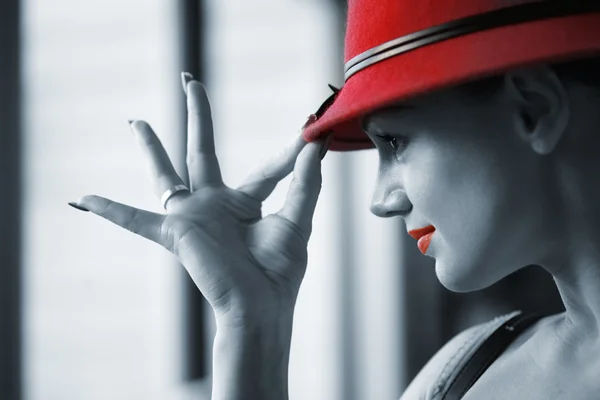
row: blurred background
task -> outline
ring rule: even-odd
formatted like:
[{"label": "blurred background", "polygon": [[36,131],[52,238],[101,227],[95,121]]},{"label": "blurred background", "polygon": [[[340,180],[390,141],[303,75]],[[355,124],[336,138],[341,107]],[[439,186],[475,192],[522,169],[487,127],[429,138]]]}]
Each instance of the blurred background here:
[{"label": "blurred background", "polygon": [[[343,0],[86,0],[3,0],[0,4],[0,173],[2,191],[0,220],[0,400],[155,399],[209,399],[214,316],[181,267],[167,251],[95,216],[78,212],[66,204],[86,194],[96,194],[160,213],[160,203],[154,198],[140,152],[130,134],[127,119],[144,119],[154,127],[184,178],[185,100],[180,81],[181,70],[190,72],[207,86],[213,109],[217,149],[226,183],[236,186],[248,170],[293,139],[304,121],[331,94],[327,84],[343,85],[343,42],[346,6]],[[421,255],[400,218],[377,219],[367,209],[377,170],[377,155],[373,150],[353,153],[329,153],[323,162],[323,185],[309,248],[309,264],[296,309],[290,365],[290,399],[327,400],[397,399],[421,367],[449,339],[464,328],[514,310],[559,312],[562,308],[550,276],[537,267],[526,268],[488,289],[476,293],[458,294],[447,291],[437,282],[432,260]],[[283,203],[291,177],[286,178],[264,205],[264,215],[277,211]]]}]

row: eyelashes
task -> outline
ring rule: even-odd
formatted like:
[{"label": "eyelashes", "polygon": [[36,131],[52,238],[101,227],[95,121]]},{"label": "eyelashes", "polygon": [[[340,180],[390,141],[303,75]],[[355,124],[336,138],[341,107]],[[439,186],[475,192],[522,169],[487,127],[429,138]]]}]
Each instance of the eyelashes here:
[{"label": "eyelashes", "polygon": [[401,152],[405,150],[408,144],[408,140],[404,137],[400,137],[392,136],[388,134],[376,134],[375,136],[378,142],[391,147],[396,153]]}]

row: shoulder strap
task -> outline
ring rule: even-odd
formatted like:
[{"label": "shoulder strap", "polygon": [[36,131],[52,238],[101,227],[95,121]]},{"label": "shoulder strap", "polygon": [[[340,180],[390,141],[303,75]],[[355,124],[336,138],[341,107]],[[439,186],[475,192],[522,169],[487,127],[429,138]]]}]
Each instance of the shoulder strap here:
[{"label": "shoulder strap", "polygon": [[460,400],[475,382],[492,363],[508,346],[523,330],[543,317],[539,314],[519,314],[507,321],[495,330],[483,343],[465,364],[451,383],[442,400]]}]

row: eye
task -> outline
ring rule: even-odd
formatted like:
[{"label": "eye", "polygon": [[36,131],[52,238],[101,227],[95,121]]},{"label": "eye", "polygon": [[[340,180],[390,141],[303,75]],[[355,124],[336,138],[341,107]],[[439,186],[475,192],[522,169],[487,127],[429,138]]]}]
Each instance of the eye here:
[{"label": "eye", "polygon": [[401,137],[392,136],[388,134],[376,134],[375,136],[379,142],[392,147],[395,152],[400,152],[405,150],[408,144],[408,139]]}]

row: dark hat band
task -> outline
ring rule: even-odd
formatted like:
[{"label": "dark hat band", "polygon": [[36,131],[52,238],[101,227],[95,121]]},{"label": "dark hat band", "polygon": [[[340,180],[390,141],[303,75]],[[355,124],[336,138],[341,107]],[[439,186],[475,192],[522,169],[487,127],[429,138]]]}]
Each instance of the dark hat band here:
[{"label": "dark hat band", "polygon": [[546,0],[509,7],[452,21],[433,27],[402,36],[370,49],[349,60],[345,65],[345,81],[358,72],[373,64],[406,52],[431,44],[466,34],[504,26],[544,19],[589,13],[600,12],[600,1],[590,0]]}]

